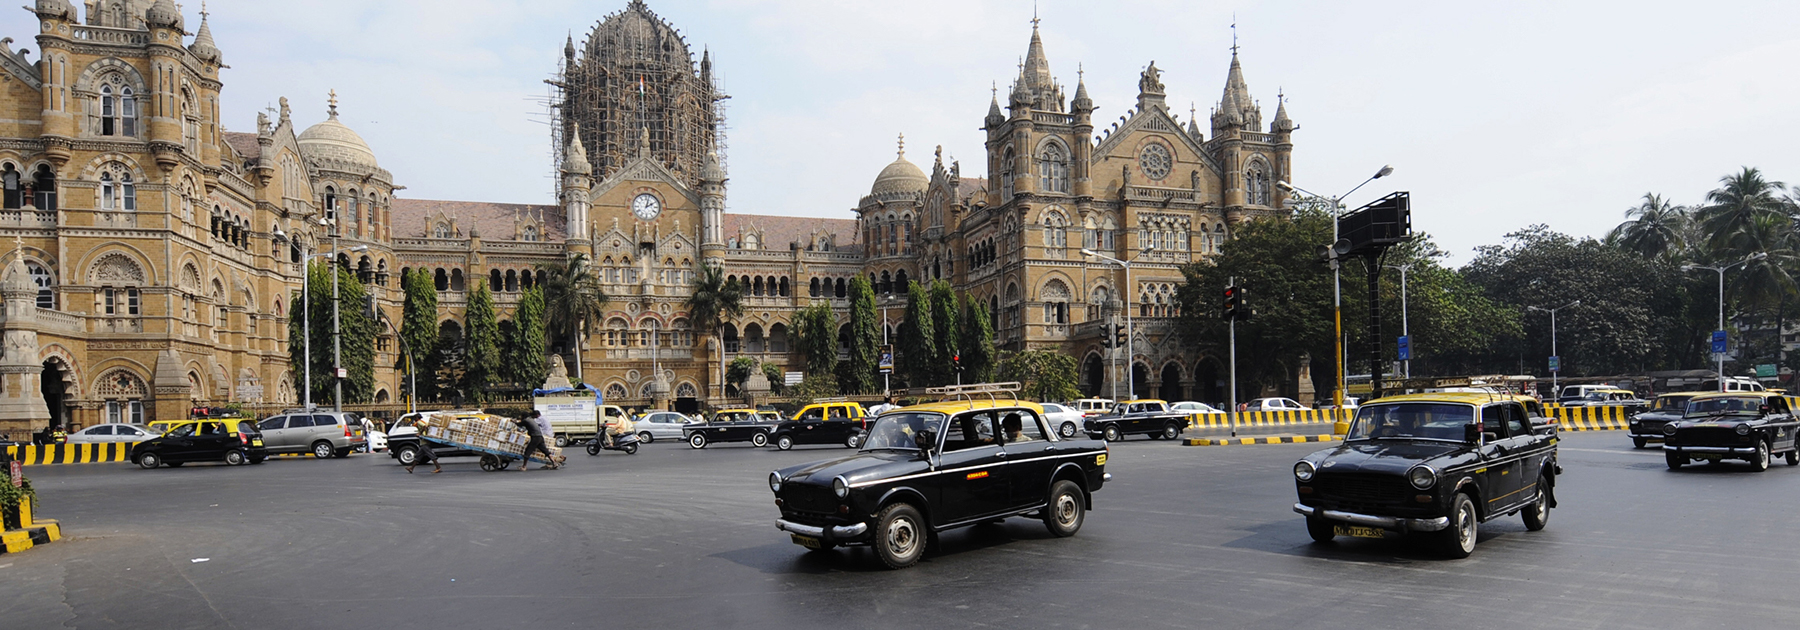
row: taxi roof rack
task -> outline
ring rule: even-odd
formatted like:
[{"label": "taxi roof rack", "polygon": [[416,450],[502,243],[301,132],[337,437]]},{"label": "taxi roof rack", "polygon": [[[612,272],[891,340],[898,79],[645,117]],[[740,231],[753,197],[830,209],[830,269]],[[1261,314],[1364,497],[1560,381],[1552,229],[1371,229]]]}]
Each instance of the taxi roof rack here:
[{"label": "taxi roof rack", "polygon": [[812,400],[812,404],[823,403],[830,403],[849,402],[846,397],[840,396],[836,397],[816,398]]},{"label": "taxi roof rack", "polygon": [[943,396],[946,401],[959,399],[973,401],[976,396],[985,395],[990,401],[997,401],[995,394],[1009,394],[1007,398],[1012,399],[1017,397],[1011,395],[1023,388],[1020,382],[979,383],[975,384],[934,387],[925,389],[927,394]]}]

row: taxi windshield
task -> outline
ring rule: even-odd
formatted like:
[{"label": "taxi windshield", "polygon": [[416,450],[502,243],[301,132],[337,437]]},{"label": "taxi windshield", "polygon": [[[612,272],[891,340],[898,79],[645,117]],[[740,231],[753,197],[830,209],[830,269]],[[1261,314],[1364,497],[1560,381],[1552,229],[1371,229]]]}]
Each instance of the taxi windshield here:
[{"label": "taxi windshield", "polygon": [[1670,395],[1659,397],[1656,401],[1653,409],[1658,410],[1685,410],[1688,402],[1692,397],[1687,395]]},{"label": "taxi windshield", "polygon": [[877,420],[864,443],[862,450],[917,450],[921,447],[914,438],[921,430],[940,431],[946,416],[940,413],[924,412],[900,412],[883,415]]},{"label": "taxi windshield", "polygon": [[1411,402],[1371,405],[1360,407],[1354,424],[1345,440],[1404,439],[1424,439],[1463,442],[1465,426],[1475,422],[1475,407],[1466,404],[1426,402]]},{"label": "taxi windshield", "polygon": [[1764,403],[1761,397],[1738,396],[1734,397],[1725,397],[1707,398],[1690,401],[1684,415],[1693,416],[1742,413],[1759,414]]},{"label": "taxi windshield", "polygon": [[732,422],[732,423],[745,421],[751,419],[752,414],[748,412],[719,412],[714,419],[715,422]]}]

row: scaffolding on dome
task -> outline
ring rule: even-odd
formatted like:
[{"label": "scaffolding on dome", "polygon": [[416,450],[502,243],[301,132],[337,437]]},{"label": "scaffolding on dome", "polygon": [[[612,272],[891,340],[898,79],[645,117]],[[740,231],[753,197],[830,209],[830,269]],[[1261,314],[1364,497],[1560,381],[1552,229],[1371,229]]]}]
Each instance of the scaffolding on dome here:
[{"label": "scaffolding on dome", "polygon": [[[724,94],[714,75],[709,53],[696,66],[683,36],[639,2],[633,2],[625,9],[608,16],[593,29],[578,51],[571,37],[556,75],[545,82],[551,86],[547,104],[552,132],[553,173],[561,166],[572,134],[578,129],[596,180],[607,178],[637,154],[646,137],[651,155],[689,186],[697,186],[709,151],[717,151],[723,167],[726,155]],[[556,177],[557,198],[563,195],[561,178]]]}]

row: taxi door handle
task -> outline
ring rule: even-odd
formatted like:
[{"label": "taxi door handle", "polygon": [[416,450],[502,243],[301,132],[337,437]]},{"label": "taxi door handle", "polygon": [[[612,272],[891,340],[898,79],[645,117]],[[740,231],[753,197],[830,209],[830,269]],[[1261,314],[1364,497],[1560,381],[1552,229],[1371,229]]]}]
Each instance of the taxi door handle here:
[{"label": "taxi door handle", "polygon": [[1003,450],[997,453],[997,457],[1001,458],[1005,458],[1007,453]]}]

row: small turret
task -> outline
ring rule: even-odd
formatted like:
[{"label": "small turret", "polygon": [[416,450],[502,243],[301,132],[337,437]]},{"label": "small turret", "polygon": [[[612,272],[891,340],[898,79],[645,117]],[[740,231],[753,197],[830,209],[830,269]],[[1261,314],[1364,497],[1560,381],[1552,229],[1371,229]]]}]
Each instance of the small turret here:
[{"label": "small turret", "polygon": [[990,108],[984,120],[986,129],[996,129],[1005,122],[1006,118],[997,100],[997,86],[992,89]]},{"label": "small turret", "polygon": [[77,20],[75,9],[69,4],[68,0],[37,0],[35,4],[35,11],[41,19],[57,19],[73,22]]},{"label": "small turret", "polygon": [[172,0],[159,0],[146,12],[145,23],[151,28],[167,28],[181,31],[183,26],[183,19],[181,13]]},{"label": "small turret", "polygon": [[574,124],[571,139],[561,169],[565,174],[591,175],[592,169],[585,148],[581,140],[579,124]]},{"label": "small turret", "polygon": [[1271,124],[1270,129],[1271,133],[1281,134],[1290,133],[1299,127],[1290,119],[1285,109],[1285,97],[1283,93],[1278,96],[1278,108],[1274,119]]},{"label": "small turret", "polygon": [[222,65],[222,55],[215,42],[208,23],[208,13],[202,8],[202,21],[197,33],[193,44],[189,46],[189,50],[198,58],[203,61],[215,65]]},{"label": "small turret", "polygon": [[1078,115],[1085,115],[1092,112],[1094,107],[1085,86],[1084,73],[1078,69],[1078,85],[1073,99],[1070,104],[1072,110]]}]

